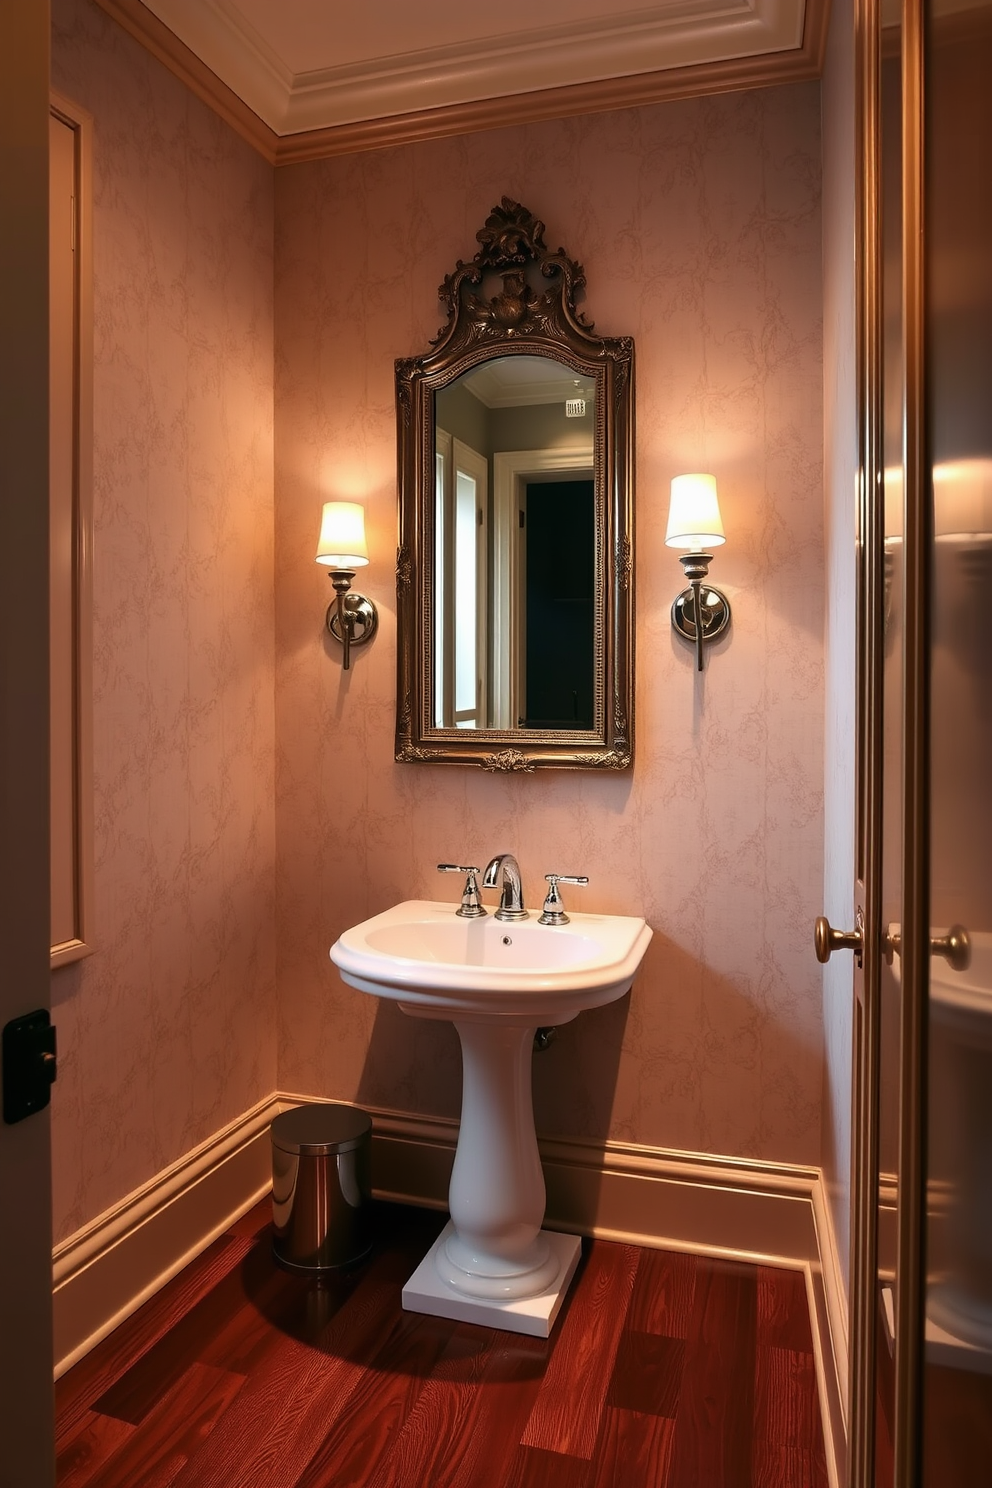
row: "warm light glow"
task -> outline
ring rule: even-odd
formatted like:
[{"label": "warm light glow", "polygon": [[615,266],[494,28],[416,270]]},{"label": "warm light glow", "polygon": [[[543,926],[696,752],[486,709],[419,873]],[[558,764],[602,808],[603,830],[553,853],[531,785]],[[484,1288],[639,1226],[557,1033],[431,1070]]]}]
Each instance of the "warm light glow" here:
[{"label": "warm light glow", "polygon": [[719,507],[715,477],[708,474],[687,474],[674,477],[671,483],[671,502],[665,542],[667,546],[697,550],[725,543],[725,536]]},{"label": "warm light glow", "polygon": [[328,502],[323,506],[321,527],[316,557],[318,563],[333,569],[349,570],[367,565],[369,561],[364,522],[364,507],[358,503],[346,502]]},{"label": "warm light glow", "polygon": [[884,501],[884,538],[886,543],[891,544],[902,537],[903,529],[903,478],[901,466],[888,466],[884,468],[883,479]]},{"label": "warm light glow", "polygon": [[933,472],[935,536],[939,539],[978,537],[992,533],[992,461],[980,457],[945,462],[935,465]]}]

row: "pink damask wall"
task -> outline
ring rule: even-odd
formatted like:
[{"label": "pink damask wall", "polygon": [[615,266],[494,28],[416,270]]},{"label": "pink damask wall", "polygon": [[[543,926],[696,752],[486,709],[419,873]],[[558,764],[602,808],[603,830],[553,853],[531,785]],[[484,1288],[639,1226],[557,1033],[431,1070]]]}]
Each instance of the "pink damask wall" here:
[{"label": "pink damask wall", "polygon": [[[405,897],[456,898],[457,884],[434,873],[438,860],[484,863],[497,850],[516,852],[534,905],[547,870],[589,874],[589,888],[572,891],[574,907],[645,914],[656,935],[630,1000],[577,1019],[535,1063],[535,1105],[541,1131],[787,1161],[819,1163],[822,1049],[820,978],[810,941],[823,883],[823,567],[819,88],[808,84],[571,119],[281,169],[276,176],[276,644],[279,1077],[281,1088],[423,1113],[457,1114],[459,1071],[456,1037],[447,1025],[419,1022],[342,985],[326,954],[340,929]],[[588,273],[588,311],[604,334],[633,334],[637,360],[637,758],[632,772],[612,777],[583,772],[494,777],[474,769],[394,764],[396,482],[392,359],[421,352],[440,324],[435,291],[504,192],[529,206]],[[734,604],[734,627],[697,678],[690,652],[672,637],[668,611],[682,572],[664,543],[670,477],[700,467],[717,473],[728,537],[713,570]],[[380,606],[380,634],[347,675],[321,629],[330,586],[312,560],[321,501],[339,496],[366,502],[373,562],[359,586]]]},{"label": "pink damask wall", "polygon": [[[405,896],[455,897],[433,864],[515,850],[533,903],[546,870],[588,873],[577,907],[645,913],[656,935],[631,999],[571,1023],[536,1064],[535,1101],[542,1131],[791,1161],[819,1161],[822,1045],[819,981],[808,943],[822,883],[823,582],[818,88],[806,85],[569,120],[295,167],[275,172],[276,284],[273,308],[273,172],[88,0],[54,0],[53,84],[94,114],[95,487],[94,600],[96,955],[53,977],[61,1072],[53,1100],[57,1238],[77,1229],[277,1087],[424,1113],[456,1114],[460,1067],[452,1029],[414,1021],[341,985],[326,950],[342,927]],[[392,359],[422,351],[439,324],[435,290],[503,192],[528,203],[588,272],[588,311],[604,333],[634,335],[637,346],[637,739],[634,771],[612,778],[584,773],[495,778],[474,770],[394,764],[396,490]],[[669,477],[700,465],[718,474],[729,539],[715,570],[734,603],[734,627],[698,679],[667,618],[682,570],[663,544]],[[380,604],[380,634],[347,675],[321,629],[330,586],[312,559],[320,502],[335,495],[366,501],[374,560],[361,585]],[[273,553],[273,324],[276,404],[275,548]]]},{"label": "pink damask wall", "polygon": [[94,446],[93,672],[96,866],[94,956],[52,976],[60,1061],[53,1102],[56,1239],[78,1228],[271,1092],[275,1085],[274,768],[272,535],[272,171],[226,126],[88,0],[54,0],[53,85],[93,114]]}]

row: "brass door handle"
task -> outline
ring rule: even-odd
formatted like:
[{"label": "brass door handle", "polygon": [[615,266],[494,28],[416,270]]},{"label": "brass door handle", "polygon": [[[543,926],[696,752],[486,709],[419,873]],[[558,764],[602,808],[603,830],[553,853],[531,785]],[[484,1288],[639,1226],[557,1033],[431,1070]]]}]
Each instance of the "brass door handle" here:
[{"label": "brass door handle", "polygon": [[[930,945],[931,955],[943,957],[953,970],[960,972],[969,969],[971,958],[971,942],[967,931],[961,924],[953,924],[946,935],[938,936],[931,936]],[[901,955],[901,936],[899,927],[888,927],[883,938],[883,944],[887,960],[891,965],[894,955]]]},{"label": "brass door handle", "polygon": [[815,951],[818,961],[825,964],[834,950],[849,949],[854,952],[858,966],[861,967],[864,944],[864,923],[862,911],[858,909],[854,932],[845,932],[833,929],[825,916],[818,916],[815,922],[814,937]]}]

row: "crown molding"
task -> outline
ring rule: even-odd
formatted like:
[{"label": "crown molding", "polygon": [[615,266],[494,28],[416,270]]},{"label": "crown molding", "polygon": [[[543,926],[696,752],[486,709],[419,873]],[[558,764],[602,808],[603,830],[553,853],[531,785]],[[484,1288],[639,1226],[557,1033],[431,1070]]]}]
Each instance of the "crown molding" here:
[{"label": "crown molding", "polygon": [[[533,92],[503,99],[487,99],[446,108],[429,109],[283,137],[277,145],[277,164],[288,164],[405,145],[435,139],[688,98],[817,79],[822,72],[822,33],[818,24],[807,28],[802,47],[781,53],[647,73],[636,76]],[[807,0],[807,22],[814,9],[825,18],[828,0]]]},{"label": "crown molding", "polygon": [[606,16],[578,25],[573,21],[462,44],[438,45],[409,53],[292,73],[230,0],[144,0],[149,8],[279,136],[489,99],[506,98],[548,88],[586,84],[662,70],[795,49],[802,43],[803,0],[671,0],[634,13]]},{"label": "crown molding", "polygon": [[[438,50],[365,68],[344,68],[290,76],[259,37],[234,24],[222,0],[154,0],[160,11],[195,8],[199,24],[187,34],[203,55],[178,37],[142,0],[96,0],[99,5],[208,104],[273,165],[296,163],[558,118],[818,78],[822,68],[829,0],[805,0],[804,12],[797,13],[786,0],[757,0],[755,9],[737,3],[706,16],[690,2],[655,28],[667,46],[665,65],[644,69],[651,52],[641,44],[626,53],[629,62],[636,56],[638,71],[521,90],[520,56],[512,44],[475,48],[442,84],[450,91],[457,85],[466,96],[459,101],[432,102],[426,83],[427,58],[439,58]],[[626,23],[612,26],[612,37],[596,32],[600,73],[607,53],[615,66],[635,27]],[[243,39],[239,58],[254,107],[231,84],[243,82],[222,56],[221,38],[236,33]],[[289,87],[278,130],[262,114],[263,106],[269,113]],[[332,95],[340,122],[315,123]],[[691,60],[702,38],[712,47],[710,60]],[[573,61],[593,34],[588,27],[576,40]],[[512,78],[512,92],[491,93],[504,66],[502,87]],[[204,56],[214,57],[225,76],[206,63]],[[559,28],[539,33],[548,40]],[[417,106],[397,107],[406,98]]]}]

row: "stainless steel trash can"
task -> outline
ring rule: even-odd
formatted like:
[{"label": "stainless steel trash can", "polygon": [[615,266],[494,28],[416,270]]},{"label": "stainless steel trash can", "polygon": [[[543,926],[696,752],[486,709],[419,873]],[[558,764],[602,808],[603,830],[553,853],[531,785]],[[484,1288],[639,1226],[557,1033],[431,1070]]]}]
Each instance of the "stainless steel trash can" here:
[{"label": "stainless steel trash can", "polygon": [[273,1250],[276,1263],[293,1272],[312,1275],[359,1260],[371,1247],[371,1118],[360,1109],[338,1104],[304,1105],[282,1113],[271,1122],[273,1179],[272,1198],[274,1230]]}]

